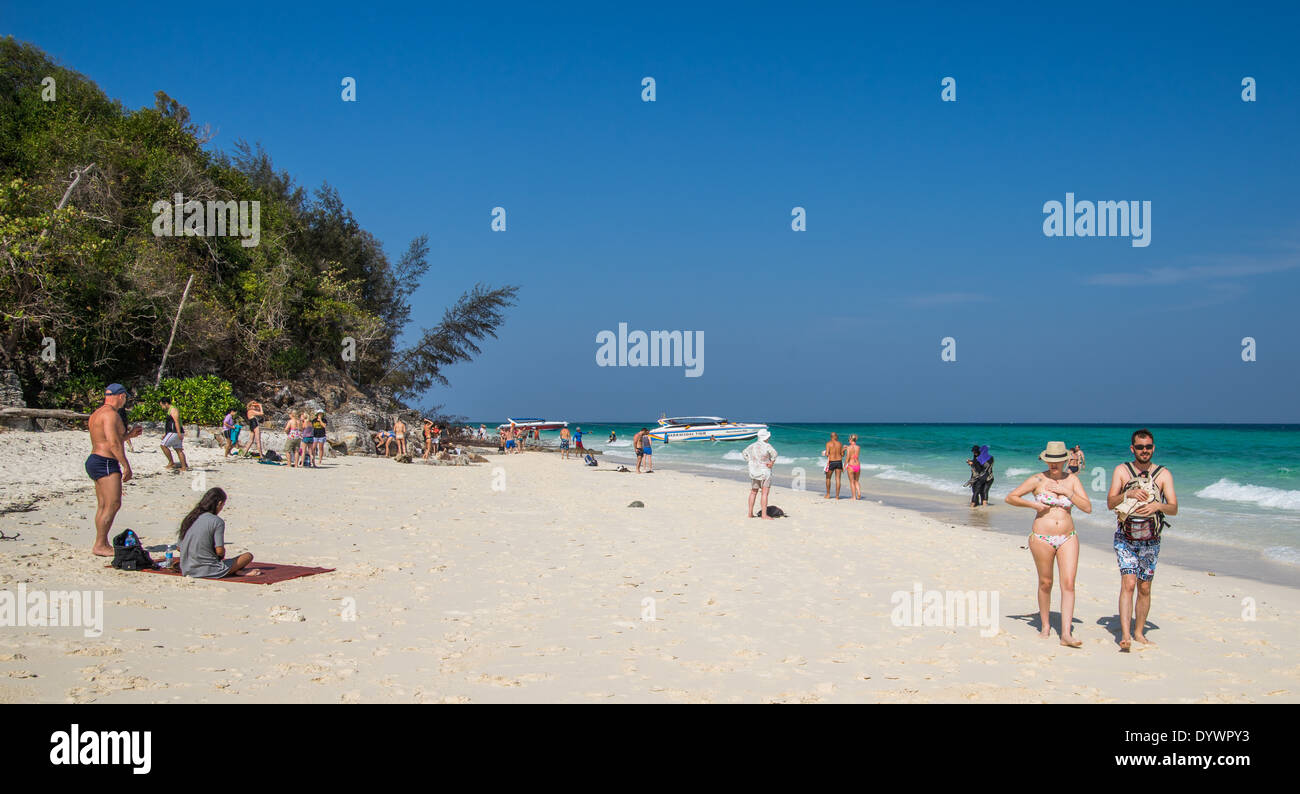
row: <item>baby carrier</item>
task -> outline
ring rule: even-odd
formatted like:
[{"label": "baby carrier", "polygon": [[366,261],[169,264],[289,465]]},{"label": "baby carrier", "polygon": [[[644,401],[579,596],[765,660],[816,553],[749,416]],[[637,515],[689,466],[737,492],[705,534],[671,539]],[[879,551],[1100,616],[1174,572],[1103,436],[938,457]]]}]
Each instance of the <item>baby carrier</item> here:
[{"label": "baby carrier", "polygon": [[[1127,541],[1159,541],[1164,528],[1171,525],[1162,511],[1146,516],[1129,515],[1118,521],[1118,527]],[[1165,502],[1163,490],[1155,484],[1155,480],[1164,467],[1159,465],[1154,466],[1146,472],[1138,472],[1131,462],[1125,462],[1126,467],[1132,478],[1125,484],[1125,489],[1141,487],[1148,487],[1157,494],[1160,502]]]}]

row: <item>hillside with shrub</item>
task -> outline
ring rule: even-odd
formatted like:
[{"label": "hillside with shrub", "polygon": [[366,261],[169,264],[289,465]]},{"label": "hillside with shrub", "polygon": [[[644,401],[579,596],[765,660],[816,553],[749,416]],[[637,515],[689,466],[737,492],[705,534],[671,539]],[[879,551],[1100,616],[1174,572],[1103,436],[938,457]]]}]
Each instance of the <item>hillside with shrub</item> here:
[{"label": "hillside with shrub", "polygon": [[[495,335],[518,288],[476,285],[459,298],[432,328],[410,329],[410,297],[429,268],[427,237],[415,234],[398,260],[390,261],[379,241],[362,228],[329,184],[309,192],[273,166],[269,153],[240,141],[231,153],[205,150],[210,133],[192,121],[183,104],[159,91],[154,106],[132,110],[107,97],[90,79],[56,64],[36,46],[0,38],[0,368],[17,371],[28,406],[79,408],[112,380],[139,390],[154,386],[166,350],[164,377],[217,376],[242,393],[265,381],[297,378],[310,368],[388,394],[394,402],[415,400],[434,384],[447,385],[442,369],[477,355],[479,342]],[[260,238],[256,246],[244,246],[239,236],[156,236],[154,204],[178,194],[188,201],[260,201]],[[355,346],[355,360],[342,359],[345,338]]]}]

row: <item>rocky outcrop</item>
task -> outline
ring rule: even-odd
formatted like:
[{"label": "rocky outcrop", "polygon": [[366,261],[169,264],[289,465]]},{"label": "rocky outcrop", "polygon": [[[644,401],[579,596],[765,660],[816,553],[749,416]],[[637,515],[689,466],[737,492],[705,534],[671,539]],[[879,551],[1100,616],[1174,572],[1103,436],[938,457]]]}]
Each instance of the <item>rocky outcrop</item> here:
[{"label": "rocky outcrop", "polygon": [[[27,408],[23,395],[21,382],[16,372],[12,370],[2,370],[0,374],[0,408]],[[13,417],[0,419],[0,426],[18,430],[36,430],[36,419]]]}]

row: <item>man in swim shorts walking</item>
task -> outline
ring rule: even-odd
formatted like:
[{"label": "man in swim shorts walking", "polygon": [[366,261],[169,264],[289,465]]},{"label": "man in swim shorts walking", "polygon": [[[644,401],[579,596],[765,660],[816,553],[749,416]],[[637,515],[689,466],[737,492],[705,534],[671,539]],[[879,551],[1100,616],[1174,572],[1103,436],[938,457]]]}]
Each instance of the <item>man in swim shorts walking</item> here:
[{"label": "man in swim shorts walking", "polygon": [[[1145,645],[1154,645],[1145,636],[1145,627],[1150,608],[1151,588],[1157,562],[1165,516],[1177,514],[1178,509],[1172,474],[1163,466],[1153,465],[1154,435],[1145,428],[1132,433],[1130,447],[1135,459],[1115,467],[1107,500],[1107,508],[1114,510],[1128,499],[1135,499],[1139,505],[1118,520],[1114,541],[1121,578],[1119,613],[1121,633],[1120,650],[1126,652],[1131,649],[1131,638]],[[1130,616],[1135,619],[1130,631]]]},{"label": "man in swim shorts walking", "polygon": [[[186,457],[183,449],[184,431],[178,410],[173,404],[169,397],[164,396],[159,399],[160,404],[166,412],[164,431],[160,446],[168,461],[166,469],[185,471],[189,469]],[[179,468],[172,457],[171,450],[176,451],[179,462]]]},{"label": "man in swim shorts walking", "polygon": [[567,426],[563,426],[560,431],[560,444],[562,459],[567,459],[570,454],[569,450],[570,446],[571,432]]},{"label": "man in swim shorts walking", "polygon": [[125,427],[118,412],[126,405],[127,391],[122,385],[115,383],[106,387],[103,404],[93,412],[88,421],[92,450],[85,463],[87,473],[94,483],[97,501],[95,520],[96,537],[91,552],[98,556],[113,557],[113,550],[108,539],[115,517],[121,506],[123,483],[130,480],[133,475],[124,447]]}]

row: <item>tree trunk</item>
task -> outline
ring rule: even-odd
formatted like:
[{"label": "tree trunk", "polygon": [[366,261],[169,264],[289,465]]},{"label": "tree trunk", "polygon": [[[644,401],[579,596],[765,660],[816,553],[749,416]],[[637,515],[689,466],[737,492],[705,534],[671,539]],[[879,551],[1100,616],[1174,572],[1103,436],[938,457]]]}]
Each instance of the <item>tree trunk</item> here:
[{"label": "tree trunk", "polygon": [[192,274],[188,280],[181,299],[171,330],[171,334],[163,354],[155,381],[155,388],[159,387],[167,358],[173,343],[177,326],[194,277]]}]

